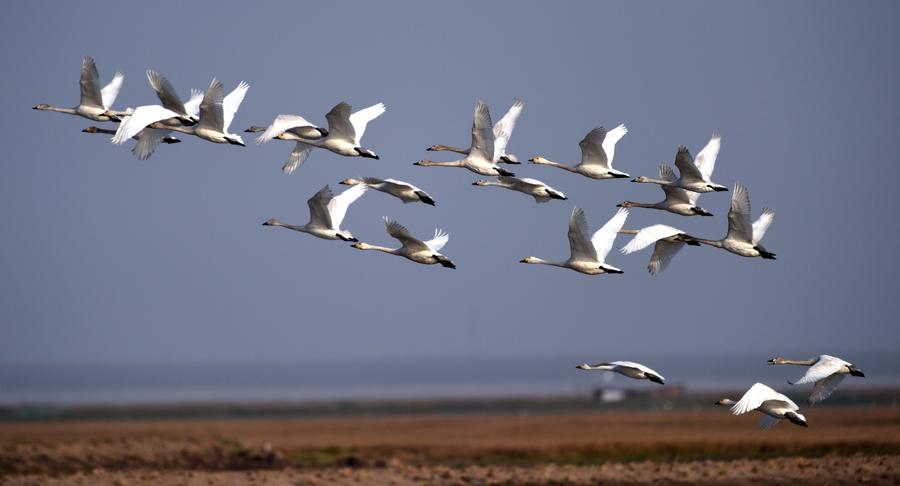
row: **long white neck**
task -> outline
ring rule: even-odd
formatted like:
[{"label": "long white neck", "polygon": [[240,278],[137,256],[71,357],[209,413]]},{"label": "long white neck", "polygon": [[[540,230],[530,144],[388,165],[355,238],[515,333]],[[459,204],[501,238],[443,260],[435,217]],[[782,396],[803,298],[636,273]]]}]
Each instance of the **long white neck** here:
[{"label": "long white neck", "polygon": [[479,183],[479,185],[486,186],[494,186],[507,188],[512,187],[512,184],[508,183],[506,183],[496,180],[484,180]]},{"label": "long white neck", "polygon": [[567,165],[553,161],[543,158],[532,158],[532,163],[540,165],[546,165],[566,170],[572,172],[577,172],[576,168],[572,166]]},{"label": "long white neck", "polygon": [[418,165],[423,166],[453,167],[460,167],[464,166],[464,159],[458,159],[460,160],[445,162],[439,162],[428,160],[422,160],[418,162]]},{"label": "long white neck", "polygon": [[634,179],[633,182],[644,183],[650,183],[662,185],[668,185],[672,184],[672,181],[648,178],[647,179],[646,177],[641,180]]},{"label": "long white neck", "polygon": [[187,126],[183,126],[176,124],[172,124],[171,126],[167,125],[163,125],[158,127],[152,126],[150,127],[155,128],[162,128],[174,131],[191,135],[196,135],[196,129],[197,125]]},{"label": "long white neck", "polygon": [[277,226],[296,231],[300,232],[309,233],[307,225],[294,225],[278,222],[272,225]]},{"label": "long white neck", "polygon": [[525,263],[547,265],[560,267],[564,268],[568,268],[567,262],[563,261],[550,261],[541,259],[536,257],[532,257]]},{"label": "long white neck", "polygon": [[399,249],[394,249],[382,246],[365,244],[365,246],[358,248],[364,250],[372,250],[379,251],[392,254],[396,254]]},{"label": "long white neck", "polygon": [[440,145],[436,145],[432,148],[436,151],[449,151],[458,153],[466,155],[469,153],[469,149],[460,148],[458,147]]},{"label": "long white neck", "polygon": [[774,364],[798,365],[807,366],[812,366],[816,361],[815,359],[799,360],[783,359],[773,363]]},{"label": "long white neck", "polygon": [[49,111],[62,113],[76,115],[78,114],[77,109],[73,108],[65,108],[50,106],[45,107],[35,108],[42,111]]},{"label": "long white neck", "polygon": [[90,127],[94,130],[85,133],[97,133],[113,135],[117,132],[115,130],[98,127]]},{"label": "long white neck", "polygon": [[662,203],[645,203],[629,201],[625,201],[623,204],[623,207],[629,207],[648,208],[655,209],[659,207]]},{"label": "long white neck", "polygon": [[589,365],[583,368],[583,369],[594,370],[611,370],[613,369],[613,365],[605,364],[601,364],[599,365]]},{"label": "long white neck", "polygon": [[723,248],[723,244],[721,240],[711,240],[693,237],[690,237],[690,240],[695,241],[699,243],[718,248]]}]

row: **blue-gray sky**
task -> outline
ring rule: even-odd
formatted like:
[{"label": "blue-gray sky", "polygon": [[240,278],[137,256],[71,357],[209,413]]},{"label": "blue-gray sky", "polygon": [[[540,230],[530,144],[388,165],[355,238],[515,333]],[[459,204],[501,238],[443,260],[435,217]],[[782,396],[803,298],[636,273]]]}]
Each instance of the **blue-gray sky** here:
[{"label": "blue-gray sky", "polygon": [[[127,4],[23,2],[8,6],[0,24],[0,50],[6,63],[0,127],[5,135],[0,190],[0,359],[3,363],[174,362],[357,360],[396,357],[572,356],[575,362],[595,358],[639,359],[655,352],[758,351],[762,359],[791,350],[811,356],[825,351],[862,362],[867,349],[898,349],[897,193],[900,114],[899,4],[890,2],[469,2],[147,3]],[[659,201],[660,189],[623,180],[596,181],[547,167],[523,165],[513,169],[521,176],[536,177],[568,193],[570,200],[538,205],[522,194],[470,185],[478,176],[465,170],[413,167],[418,159],[452,160],[452,155],[424,152],[429,144],[468,144],[473,105],[482,98],[499,118],[515,96],[527,102],[508,148],[523,159],[539,154],[558,161],[578,162],[578,142],[593,126],[626,123],[630,131],[616,148],[615,166],[634,175],[655,175],[658,163],[671,163],[679,143],[698,151],[714,130],[724,136],[714,180],[730,186],[737,180],[749,186],[755,217],[765,205],[778,211],[764,242],[779,260],[747,259],[709,248],[685,248],[660,278],[645,273],[649,252],[609,257],[625,275],[589,277],[566,270],[518,264],[523,256],[565,258],[567,220],[574,204],[584,207],[592,230],[605,223],[622,200]],[[388,111],[369,125],[364,141],[382,160],[350,159],[319,150],[289,178],[279,171],[292,145],[280,142],[242,148],[187,138],[142,162],[104,137],[79,132],[92,121],[29,109],[38,102],[74,107],[78,100],[78,72],[83,55],[95,57],[104,84],[118,68],[127,74],[117,107],[157,103],[143,73],[149,67],[166,75],[183,96],[217,77],[230,89],[243,79],[252,85],[232,127],[268,123],[277,113],[297,113],[323,125],[325,112],[342,99],[358,109],[382,101]],[[344,225],[366,242],[392,245],[380,218],[389,215],[424,237],[440,226],[452,234],[444,252],[459,265],[454,272],[259,224],[269,217],[302,224],[307,221],[306,199],[324,185],[359,174],[408,180],[433,194],[438,206],[405,205],[380,193],[369,193],[350,209]],[[652,210],[633,209],[627,228],[663,222],[711,239],[724,236],[730,193],[713,193],[699,200],[716,218],[687,218]]]}]

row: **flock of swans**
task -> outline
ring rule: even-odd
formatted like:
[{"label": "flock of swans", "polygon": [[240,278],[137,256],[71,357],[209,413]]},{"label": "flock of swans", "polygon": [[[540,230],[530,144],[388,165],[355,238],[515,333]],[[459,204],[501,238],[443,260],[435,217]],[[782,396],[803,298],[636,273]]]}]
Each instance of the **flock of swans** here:
[{"label": "flock of swans", "polygon": [[[716,240],[696,237],[671,226],[656,224],[637,230],[623,229],[630,208],[658,209],[682,216],[714,216],[696,203],[702,193],[727,192],[729,187],[711,181],[722,138],[715,133],[695,158],[685,146],[678,147],[674,163],[678,176],[670,165],[659,166],[659,179],[637,176],[631,182],[660,185],[666,198],[658,203],[622,202],[613,217],[591,235],[583,209],[575,207],[570,215],[568,233],[570,252],[566,260],[551,261],[528,255],[520,262],[556,266],[591,275],[624,273],[606,261],[618,234],[634,235],[621,251],[627,255],[654,245],[647,271],[654,276],[663,271],[684,245],[717,247],[740,256],[775,259],[775,255],[760,244],[775,215],[768,207],[752,222],[749,192],[740,182],[733,185],[726,237]],[[34,109],[76,115],[95,121],[119,123],[116,130],[90,126],[81,131],[111,135],[114,145],[134,141],[133,153],[140,160],[148,159],[161,144],[179,144],[173,131],[215,143],[246,146],[241,136],[228,130],[250,86],[242,81],[226,95],[223,83],[214,78],[204,92],[193,89],[185,102],[165,76],[148,69],[147,80],[162,104],[117,110],[112,109],[125,78],[120,71],[101,89],[99,73],[93,59],[87,56],[82,62],[79,105],[71,109],[40,103]],[[341,226],[349,207],[370,189],[388,194],[406,203],[436,204],[434,196],[412,184],[400,180],[364,177],[341,180],[348,188],[336,196],[327,184],[308,200],[309,222],[298,226],[270,218],[262,225],[282,227],[324,239],[353,242],[353,249],[380,251],[408,259],[416,263],[456,268],[452,260],[439,252],[449,241],[449,234],[438,228],[428,241],[415,237],[403,224],[384,216],[387,234],[401,243],[399,249],[363,243]],[[459,167],[493,179],[481,179],[471,183],[476,186],[494,186],[526,194],[539,203],[569,198],[561,191],[533,178],[518,177],[504,166],[521,164],[518,157],[507,151],[512,132],[525,106],[518,98],[499,121],[493,124],[487,103],[476,103],[468,149],[434,144],[427,151],[451,151],[464,157],[451,161],[420,160],[413,165],[428,167]],[[300,115],[280,114],[267,126],[250,126],[244,133],[259,133],[255,143],[262,144],[276,139],[295,143],[282,169],[285,174],[294,173],[317,147],[342,156],[380,159],[376,153],[360,143],[368,124],[387,110],[382,102],[355,112],[349,104],[340,102],[325,115],[327,128],[319,127]],[[609,130],[597,126],[580,141],[581,159],[577,165],[568,165],[537,156],[528,159],[531,164],[554,167],[597,180],[632,178],[629,174],[613,168],[616,143],[629,132],[624,124]],[[806,427],[806,420],[795,403],[766,385],[755,383],[738,402],[723,398],[718,404],[731,406],[735,415],[755,410],[765,414],[761,427],[767,428],[783,419]],[[825,355],[813,360],[772,359],[768,363],[811,366],[804,376],[792,384],[816,383],[808,401],[811,405],[828,397],[846,375],[865,376],[855,365],[834,357]],[[577,369],[614,371],[625,376],[665,384],[662,375],[639,363],[615,361],[595,365],[581,364]]]}]

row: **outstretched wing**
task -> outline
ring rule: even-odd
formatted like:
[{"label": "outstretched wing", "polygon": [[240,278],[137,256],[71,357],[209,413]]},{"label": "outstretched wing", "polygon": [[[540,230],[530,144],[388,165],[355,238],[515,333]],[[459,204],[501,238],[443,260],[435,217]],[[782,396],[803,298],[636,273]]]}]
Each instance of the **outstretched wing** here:
[{"label": "outstretched wing", "polygon": [[750,205],[749,192],[745,186],[738,182],[734,186],[731,203],[731,207],[728,214],[729,226],[727,238],[745,242],[751,243],[753,234],[750,219],[751,207]]},{"label": "outstretched wing", "polygon": [[339,230],[342,222],[350,205],[362,196],[368,190],[368,186],[364,184],[358,184],[350,187],[338,195],[334,197],[328,202],[327,207],[331,219],[332,229]]},{"label": "outstretched wing", "polygon": [[731,410],[734,415],[738,415],[752,411],[760,407],[764,401],[775,399],[781,395],[771,388],[761,383],[756,383],[747,391],[739,401],[732,406]]},{"label": "outstretched wing", "polygon": [[130,115],[123,118],[115,134],[112,138],[113,144],[122,144],[143,130],[147,126],[159,121],[178,116],[178,114],[166,109],[159,105],[149,105],[136,108]]},{"label": "outstretched wing", "polygon": [[81,92],[80,105],[99,108],[103,108],[103,100],[99,85],[99,74],[94,61],[89,55],[83,59],[80,80],[80,88]]},{"label": "outstretched wing", "polygon": [[572,212],[569,225],[568,236],[570,247],[570,254],[572,259],[578,261],[598,261],[595,247],[588,238],[588,228],[584,212],[581,208],[575,207]]},{"label": "outstretched wing", "polygon": [[676,254],[684,247],[685,243],[678,241],[659,240],[656,244],[647,267],[648,271],[651,275],[657,275],[666,269]]},{"label": "outstretched wing", "polygon": [[581,165],[596,165],[608,169],[609,167],[607,156],[603,148],[603,143],[606,137],[607,131],[602,127],[597,127],[588,133],[579,144],[582,154]]},{"label": "outstretched wing", "polygon": [[489,109],[486,103],[482,101],[477,102],[473,118],[471,147],[469,153],[470,156],[477,154],[486,159],[496,163],[495,154],[494,137],[492,123]]},{"label": "outstretched wing", "polygon": [[124,79],[124,74],[118,70],[112,79],[101,91],[101,97],[103,108],[109,110],[114,103],[122,87]]},{"label": "outstretched wing", "polygon": [[188,101],[184,103],[184,109],[188,116],[195,117],[195,118],[199,117],[200,107],[202,101],[204,96],[203,92],[199,90],[195,89],[191,89],[191,95]]},{"label": "outstretched wing", "polygon": [[202,99],[200,106],[198,128],[203,128],[218,132],[224,132],[224,112],[223,108],[224,96],[224,87],[222,83],[216,79],[213,79]]},{"label": "outstretched wing", "polygon": [[613,245],[615,239],[618,233],[622,228],[629,213],[626,208],[620,208],[612,218],[598,230],[594,234],[591,239],[591,242],[596,251],[599,262],[604,262]]},{"label": "outstretched wing", "polygon": [[710,182],[721,144],[721,137],[714,132],[709,141],[697,155],[694,161],[694,163],[702,175],[705,181]]},{"label": "outstretched wing", "polygon": [[763,416],[758,425],[759,430],[766,430],[777,424],[780,420],[774,417],[767,415],[763,415]]},{"label": "outstretched wing", "polygon": [[513,99],[513,104],[502,118],[494,124],[493,129],[495,147],[494,151],[497,156],[497,160],[501,156],[506,154],[506,149],[518,118],[521,114],[525,104],[519,98]]},{"label": "outstretched wing", "polygon": [[222,109],[223,111],[223,123],[222,132],[226,134],[232,121],[250,86],[247,82],[241,81],[238,86],[223,99]]},{"label": "outstretched wing", "polygon": [[615,145],[628,131],[624,124],[621,124],[607,133],[603,141],[601,146],[606,156],[608,168],[612,168],[614,159]]},{"label": "outstretched wing", "polygon": [[353,138],[355,146],[359,146],[362,138],[369,122],[378,117],[386,111],[386,106],[382,103],[377,103],[377,104],[358,111],[349,116],[349,121],[353,128],[355,134]]},{"label": "outstretched wing", "polygon": [[420,240],[411,235],[407,228],[397,222],[386,217],[384,218],[386,229],[390,236],[400,241],[402,245],[411,251],[434,251],[430,247]]},{"label": "outstretched wing", "polygon": [[334,228],[328,208],[328,205],[334,197],[332,190],[326,185],[312,197],[307,201],[310,214],[310,224],[313,224],[328,228]]},{"label": "outstretched wing", "polygon": [[302,142],[297,141],[294,148],[289,155],[288,161],[283,165],[282,170],[284,174],[289,175],[307,160],[312,150],[313,146]]},{"label": "outstretched wing", "polygon": [[689,150],[684,146],[682,145],[678,147],[675,160],[675,165],[679,170],[681,178],[687,181],[703,181],[703,175],[699,170],[695,164]]},{"label": "outstretched wing", "polygon": [[847,375],[845,374],[833,374],[817,382],[812,392],[808,397],[808,401],[811,405],[822,401],[829,397],[832,394]]},{"label": "outstretched wing", "polygon": [[[684,202],[694,206],[701,193],[689,191],[670,185],[662,185],[660,186],[666,195],[666,200],[674,202]],[[672,182],[678,180],[671,166],[665,165],[659,165],[660,180]]]},{"label": "outstretched wing", "polygon": [[157,148],[164,138],[170,134],[172,130],[145,128],[138,133],[137,138],[137,142],[133,148],[132,152],[138,160],[147,160]]},{"label": "outstretched wing", "polygon": [[757,245],[763,238],[767,230],[773,221],[775,214],[774,210],[768,208],[764,208],[759,218],[752,223],[752,244]]},{"label": "outstretched wing", "polygon": [[660,224],[656,224],[640,229],[630,242],[623,247],[621,251],[625,254],[629,254],[643,249],[661,239],[685,233],[676,228]]},{"label": "outstretched wing", "polygon": [[161,102],[163,107],[184,116],[188,116],[185,105],[181,100],[171,83],[165,77],[154,71],[148,69],[146,73],[148,81],[152,88],[156,93]]},{"label": "outstretched wing", "polygon": [[424,242],[424,244],[430,248],[433,252],[438,252],[445,246],[449,239],[449,233],[446,232],[440,229],[436,229],[433,238]]},{"label": "outstretched wing", "polygon": [[289,114],[279,114],[260,136],[256,140],[257,144],[265,143],[271,140],[275,137],[293,128],[304,127],[316,127],[311,123],[301,116]]},{"label": "outstretched wing", "polygon": [[803,377],[792,383],[793,385],[817,382],[839,372],[845,364],[845,361],[832,358],[826,358],[820,357],[816,362],[816,363],[809,367]]}]

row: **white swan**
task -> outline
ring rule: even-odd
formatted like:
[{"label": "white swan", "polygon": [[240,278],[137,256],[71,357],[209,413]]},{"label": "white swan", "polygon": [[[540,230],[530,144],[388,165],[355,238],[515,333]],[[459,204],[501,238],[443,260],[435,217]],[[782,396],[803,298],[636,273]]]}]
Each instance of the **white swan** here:
[{"label": "white swan", "polygon": [[804,416],[798,412],[799,408],[794,402],[784,395],[761,383],[755,383],[737,403],[727,397],[715,403],[718,405],[731,406],[731,410],[734,415],[739,415],[755,410],[765,415],[759,424],[759,428],[766,430],[783,419],[789,420],[793,423],[807,428],[808,425]]},{"label": "white swan", "polygon": [[[676,214],[686,216],[713,216],[713,214],[703,208],[695,205],[701,193],[689,191],[670,185],[662,185],[661,187],[667,197],[662,201],[657,203],[644,203],[629,201],[625,201],[617,206],[628,208],[635,207],[655,209],[667,211]],[[670,166],[664,165],[659,166],[660,180],[674,182],[676,179],[674,172]]]},{"label": "white swan", "polygon": [[530,178],[519,178],[507,176],[498,176],[495,180],[491,181],[487,180],[479,180],[473,183],[473,185],[480,186],[496,186],[524,193],[531,196],[539,203],[544,203],[553,199],[564,200],[568,199],[563,192],[557,190],[538,180]]},{"label": "white swan", "polygon": [[680,173],[679,178],[674,180],[662,179],[653,179],[641,176],[635,178],[631,182],[648,183],[653,183],[665,186],[677,187],[688,191],[702,193],[710,192],[727,191],[728,187],[712,182],[711,178],[721,143],[721,137],[714,133],[706,145],[698,154],[696,160],[692,158],[688,149],[683,145],[678,147],[675,160],[675,164]]},{"label": "white swan", "polygon": [[593,275],[609,273],[621,274],[623,271],[606,263],[605,260],[612,246],[617,233],[621,230],[628,215],[628,209],[621,209],[602,227],[594,233],[592,237],[588,240],[588,227],[583,210],[577,207],[572,212],[570,219],[568,235],[570,247],[570,258],[564,261],[546,261],[533,256],[526,257],[519,262],[523,263],[551,265],[564,268],[568,268],[584,274]]},{"label": "white swan", "polygon": [[667,268],[672,259],[681,249],[686,244],[694,246],[700,246],[692,238],[679,229],[660,224],[656,224],[643,228],[639,231],[631,230],[620,230],[619,234],[635,234],[634,238],[621,249],[622,253],[629,254],[640,250],[655,243],[654,250],[647,268],[650,275],[657,275]]},{"label": "white swan", "polygon": [[[180,139],[166,135],[171,132],[167,130],[146,128],[131,138],[137,142],[132,149],[132,153],[140,160],[146,160],[155,150],[160,143],[171,144],[181,143]],[[89,126],[81,131],[85,133],[96,133],[114,135],[116,130],[102,128],[94,126]]]},{"label": "white swan", "polygon": [[340,184],[347,185],[353,185],[364,184],[373,189],[391,195],[400,199],[403,203],[422,202],[429,205],[435,206],[435,201],[427,192],[409,183],[393,179],[385,179],[383,180],[372,177],[364,177],[360,179],[348,178],[340,181]]},{"label": "white swan", "polygon": [[533,157],[528,161],[535,164],[546,165],[559,168],[591,178],[598,179],[627,178],[629,174],[612,168],[616,144],[628,131],[625,125],[620,125],[608,132],[602,127],[595,128],[588,133],[579,144],[582,154],[581,162],[575,166],[570,166],[552,161],[540,156]]},{"label": "white swan", "polygon": [[664,384],[664,377],[647,366],[638,363],[627,361],[614,361],[593,365],[589,365],[585,363],[576,366],[576,368],[586,370],[599,370],[616,372],[633,379],[646,379],[655,383]]},{"label": "white swan", "polygon": [[118,71],[107,85],[101,89],[99,85],[99,73],[92,57],[88,56],[83,59],[80,82],[80,90],[81,94],[79,105],[74,108],[65,108],[55,107],[45,103],[41,103],[34,106],[34,110],[50,111],[80,116],[95,121],[119,121],[122,116],[128,115],[129,111],[117,112],[111,110],[124,81],[124,74]]},{"label": "white swan", "polygon": [[422,166],[453,167],[463,167],[471,171],[482,175],[493,176],[503,175],[508,176],[516,175],[500,167],[496,163],[499,159],[499,146],[495,145],[495,139],[492,127],[489,109],[483,101],[478,101],[473,115],[472,136],[472,143],[465,157],[456,161],[444,162],[437,162],[429,160],[421,160],[413,165]]},{"label": "white swan", "polygon": [[248,133],[264,132],[255,140],[258,145],[273,139],[295,141],[295,147],[290,153],[288,159],[282,167],[282,173],[289,175],[305,162],[310,154],[312,146],[308,142],[320,139],[328,135],[328,131],[315,125],[299,115],[281,114],[267,127],[252,126],[244,131]]},{"label": "white swan", "polygon": [[247,92],[250,85],[242,81],[232,92],[225,96],[224,87],[220,81],[213,79],[202,99],[199,109],[199,120],[194,126],[180,126],[167,121],[174,118],[178,118],[180,114],[158,105],[149,105],[138,107],[127,119],[123,119],[116,134],[112,139],[113,143],[121,144],[145,128],[165,129],[193,135],[214,143],[246,146],[240,136],[228,132],[232,120]]},{"label": "white swan", "polygon": [[808,403],[811,405],[822,401],[831,395],[847,375],[865,377],[865,374],[854,365],[839,358],[827,355],[821,355],[817,358],[805,360],[792,360],[780,357],[769,359],[768,363],[772,365],[801,365],[810,367],[801,379],[788,383],[792,385],[810,383],[815,383],[813,390],[808,397]]},{"label": "white swan", "polygon": [[[455,264],[448,258],[439,252],[449,240],[449,234],[437,228],[432,239],[423,241],[416,238],[402,225],[384,216],[385,227],[389,235],[401,242],[402,246],[396,249],[359,242],[352,245],[355,249],[366,250],[375,250],[406,258],[416,263],[431,265],[432,264],[439,264],[447,268],[456,268]],[[353,187],[366,187],[358,185]]]},{"label": "white swan", "polygon": [[[503,117],[493,125],[493,131],[495,139],[495,145],[499,147],[499,158],[496,163],[520,164],[518,158],[514,155],[506,151],[506,147],[513,131],[516,123],[524,107],[524,102],[516,97],[512,105]],[[436,144],[425,150],[430,151],[450,151],[466,155],[470,154],[468,149]]]},{"label": "white swan", "polygon": [[776,255],[765,249],[760,243],[773,220],[775,215],[774,211],[768,208],[764,208],[759,218],[751,224],[750,218],[751,210],[749,193],[745,186],[739,183],[735,183],[730,209],[728,215],[728,232],[725,238],[718,240],[710,240],[694,237],[690,237],[693,241],[729,251],[735,254],[746,257],[760,257],[764,259],[775,259]]},{"label": "white swan", "polygon": [[277,226],[310,234],[319,238],[331,240],[358,241],[349,231],[340,228],[342,222],[350,205],[362,196],[367,191],[367,186],[363,185],[354,186],[335,196],[327,184],[311,198],[307,202],[310,214],[310,221],[304,225],[290,225],[273,218],[262,223],[263,226]]}]

